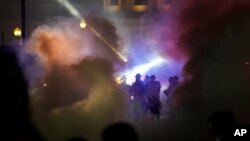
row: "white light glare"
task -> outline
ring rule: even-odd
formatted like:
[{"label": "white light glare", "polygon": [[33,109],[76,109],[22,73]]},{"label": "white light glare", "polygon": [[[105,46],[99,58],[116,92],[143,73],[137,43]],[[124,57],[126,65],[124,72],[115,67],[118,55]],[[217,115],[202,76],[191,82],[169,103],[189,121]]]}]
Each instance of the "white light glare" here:
[{"label": "white light glare", "polygon": [[72,15],[80,20],[81,20],[81,16],[80,13],[76,10],[77,9],[73,7],[68,1],[69,0],[58,0],[59,3],[63,5],[67,10],[68,8],[68,10]]},{"label": "white light glare", "polygon": [[122,73],[121,74],[121,75],[125,75],[127,78],[127,83],[130,84],[135,81],[135,75],[138,73],[142,74],[140,75],[145,75],[145,73],[149,71],[149,70],[155,66],[156,66],[163,63],[164,62],[168,62],[168,61],[160,57],[157,58],[153,60],[148,63],[140,65],[135,67],[130,70],[126,71]]}]

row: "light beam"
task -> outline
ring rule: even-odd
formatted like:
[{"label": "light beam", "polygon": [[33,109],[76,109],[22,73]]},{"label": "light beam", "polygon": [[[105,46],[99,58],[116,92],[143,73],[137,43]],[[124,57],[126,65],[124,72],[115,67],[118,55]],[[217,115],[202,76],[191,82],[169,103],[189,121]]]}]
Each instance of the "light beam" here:
[{"label": "light beam", "polygon": [[76,8],[69,3],[68,0],[58,0],[58,2],[62,5],[75,17],[80,20],[83,19],[80,17],[82,17],[78,11],[77,12]]},{"label": "light beam", "polygon": [[88,26],[93,33],[108,46],[117,56],[125,62],[127,62],[127,59],[119,52],[101,35],[94,27],[90,26],[82,17],[78,11],[67,1],[69,0],[58,0],[58,2],[64,6],[72,15],[81,21],[85,21],[85,22],[84,25],[85,23],[84,27],[85,26],[88,24],[88,25]]},{"label": "light beam", "polygon": [[89,26],[89,27],[94,34],[108,46],[112,51],[118,55],[120,59],[121,59],[125,62],[127,62],[127,59],[113,47],[105,38],[102,38],[104,37],[91,26]]}]

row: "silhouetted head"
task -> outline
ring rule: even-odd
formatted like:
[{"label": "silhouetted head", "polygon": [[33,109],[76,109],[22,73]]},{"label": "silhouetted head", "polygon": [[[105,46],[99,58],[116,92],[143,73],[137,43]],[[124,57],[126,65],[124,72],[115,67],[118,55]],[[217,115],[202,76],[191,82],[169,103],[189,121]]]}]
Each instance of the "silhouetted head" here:
[{"label": "silhouetted head", "polygon": [[176,74],[174,77],[174,80],[178,82],[179,80],[179,78]]},{"label": "silhouetted head", "polygon": [[103,131],[102,135],[103,141],[138,141],[138,136],[134,128],[130,125],[126,123],[120,122],[113,124],[109,126]]},{"label": "silhouetted head", "polygon": [[155,75],[151,75],[150,78],[151,81],[155,81],[156,80],[156,76]]},{"label": "silhouetted head", "polygon": [[149,81],[150,79],[150,78],[147,74],[145,77],[145,81]]},{"label": "silhouetted head", "polygon": [[174,77],[170,76],[172,77],[169,77],[169,83],[170,85],[174,84]]},{"label": "silhouetted head", "polygon": [[65,141],[88,141],[86,139],[79,137],[75,137],[67,140]]},{"label": "silhouetted head", "polygon": [[137,79],[135,80],[140,80],[141,78],[141,74],[137,73],[139,74],[136,74],[135,78]]}]

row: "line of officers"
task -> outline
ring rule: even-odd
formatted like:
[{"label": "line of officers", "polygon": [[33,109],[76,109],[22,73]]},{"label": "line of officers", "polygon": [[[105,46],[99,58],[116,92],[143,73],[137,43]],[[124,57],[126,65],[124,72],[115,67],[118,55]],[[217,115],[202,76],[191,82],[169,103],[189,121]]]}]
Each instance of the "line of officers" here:
[{"label": "line of officers", "polygon": [[[127,84],[126,83],[126,78],[124,75],[121,79],[122,83],[120,85],[120,89],[126,94],[131,97],[131,99],[134,105],[134,113],[136,117],[140,116],[146,112],[150,111],[151,115],[152,114],[156,120],[160,120],[160,112],[162,105],[161,106],[160,95],[161,85],[159,81],[156,80],[156,76],[155,75],[151,75],[151,76],[146,75],[144,81],[141,80],[141,74],[137,73],[135,77],[135,81],[131,86]],[[177,84],[178,78],[177,76],[173,77],[169,77],[169,87],[165,90],[163,91],[166,96],[169,97],[172,93],[174,89]]]}]

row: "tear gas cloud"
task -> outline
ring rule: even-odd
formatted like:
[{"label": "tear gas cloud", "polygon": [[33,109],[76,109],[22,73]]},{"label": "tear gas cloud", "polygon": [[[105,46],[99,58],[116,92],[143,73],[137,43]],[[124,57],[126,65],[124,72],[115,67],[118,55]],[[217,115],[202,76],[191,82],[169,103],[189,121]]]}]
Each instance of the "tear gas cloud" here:
[{"label": "tear gas cloud", "polygon": [[182,84],[176,89],[170,102],[170,107],[174,112],[172,117],[175,122],[182,123],[183,126],[176,125],[171,129],[164,128],[169,134],[165,132],[166,136],[175,134],[174,140],[183,140],[178,136],[181,132],[186,140],[211,140],[207,127],[208,116],[214,112],[221,110],[233,112],[238,123],[249,123],[249,112],[247,108],[249,104],[246,99],[250,98],[248,85],[250,81],[249,72],[249,67],[243,63],[249,59],[250,52],[248,39],[250,32],[249,23],[250,5],[249,1],[224,0],[220,1],[212,0],[190,0],[190,1],[181,1],[172,14],[170,19],[171,30],[168,26],[166,29],[171,36],[162,34],[163,39],[164,38],[173,40],[170,43],[174,45],[174,50],[180,51],[187,60],[182,70],[183,80]]},{"label": "tear gas cloud", "polygon": [[75,22],[72,22],[64,20],[64,22],[62,22],[58,21],[57,23],[50,25],[39,26],[32,34],[27,46],[28,46],[28,50],[31,52],[37,53],[42,63],[47,68],[48,68],[52,65],[57,64],[63,66],[67,66],[78,63],[82,60],[84,56],[88,55],[88,51],[83,47],[87,46],[85,42],[81,40],[85,40],[85,39],[82,32],[79,28],[75,26]]},{"label": "tear gas cloud", "polygon": [[[250,89],[248,85],[250,81],[248,60],[250,52],[248,39],[250,32],[249,24],[250,14],[250,5],[249,1],[224,0],[220,1],[212,0],[190,0],[188,1],[180,1],[169,15],[156,11],[155,15],[159,20],[154,22],[155,25],[150,33],[159,45],[155,49],[159,51],[161,55],[169,57],[174,62],[172,68],[168,69],[164,72],[171,75],[173,68],[181,68],[182,83],[175,91],[172,98],[169,102],[169,107],[172,112],[169,118],[164,124],[149,126],[140,131],[142,135],[143,140],[212,140],[212,136],[208,133],[207,124],[208,117],[214,112],[221,110],[233,112],[238,123],[250,123],[250,114],[248,110],[249,104],[247,101],[250,97]],[[135,58],[143,45],[138,42],[134,42],[136,47],[133,52]],[[145,14],[144,21],[148,17]],[[181,69],[178,69],[174,72],[177,72]],[[156,35],[152,34],[156,31]],[[156,73],[160,74],[160,70]]]},{"label": "tear gas cloud", "polygon": [[[205,107],[211,110],[215,110],[219,105],[226,109],[232,109],[245,105],[243,97],[248,97],[246,84],[249,82],[249,74],[247,74],[247,69],[243,62],[249,59],[249,43],[247,40],[249,33],[249,27],[247,26],[249,23],[249,1],[244,1],[224,0],[219,2],[215,1],[205,1],[207,0],[199,1],[194,0],[188,2],[183,5],[181,10],[178,12],[176,20],[172,21],[177,24],[174,28],[177,33],[178,40],[176,40],[176,46],[184,52],[189,58],[184,67],[183,72],[185,79],[184,83],[177,91],[176,96],[183,100],[188,97],[193,97],[192,98],[188,100],[192,106],[196,106],[210,103],[211,101],[213,106]],[[240,72],[243,76],[237,76]],[[193,98],[196,100],[194,101],[189,101]]]},{"label": "tear gas cloud", "polygon": [[[116,119],[117,120],[122,117],[122,107],[127,103],[121,98],[122,94],[117,88],[116,84],[113,77],[113,65],[119,63],[119,58],[97,38],[93,34],[89,29],[83,30],[79,28],[79,21],[74,19],[59,18],[48,24],[37,27],[33,32],[26,44],[27,54],[34,57],[28,57],[27,62],[32,62],[32,58],[34,63],[28,64],[26,74],[29,79],[32,109],[34,114],[34,119],[45,138],[49,140],[64,140],[73,136],[83,136],[90,138],[98,137],[98,133],[107,125]],[[104,18],[95,17],[97,20],[96,26],[100,26],[98,23],[107,28],[111,26]],[[115,37],[113,41],[109,40],[113,43],[117,43],[120,37]],[[114,37],[118,35],[112,30],[113,31],[108,33]],[[76,128],[69,131],[72,126]],[[76,119],[79,123],[73,122]],[[83,125],[78,126],[82,121]],[[40,70],[38,73],[36,70]]]}]

